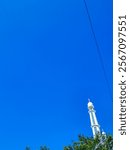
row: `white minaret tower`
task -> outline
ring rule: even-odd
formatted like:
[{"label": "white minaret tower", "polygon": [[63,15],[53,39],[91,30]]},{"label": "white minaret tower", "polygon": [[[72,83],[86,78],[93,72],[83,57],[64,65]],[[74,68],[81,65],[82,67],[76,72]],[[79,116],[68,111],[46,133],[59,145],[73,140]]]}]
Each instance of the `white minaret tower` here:
[{"label": "white minaret tower", "polygon": [[100,129],[100,127],[97,120],[95,112],[97,111],[94,110],[94,106],[92,102],[91,103],[89,99],[87,100],[89,100],[88,104],[88,108],[89,112],[88,110],[90,117],[91,126],[92,130],[94,139],[97,134],[101,134]]}]

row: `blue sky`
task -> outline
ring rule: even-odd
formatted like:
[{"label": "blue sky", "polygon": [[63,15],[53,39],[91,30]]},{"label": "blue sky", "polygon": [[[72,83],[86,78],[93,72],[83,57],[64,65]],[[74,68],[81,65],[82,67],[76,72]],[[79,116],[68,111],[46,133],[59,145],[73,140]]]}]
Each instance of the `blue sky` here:
[{"label": "blue sky", "polygon": [[[0,2],[0,142],[0,150],[24,150],[26,145],[30,145],[33,150],[38,150],[41,144],[49,146],[51,150],[61,150],[66,145],[71,144],[72,140],[77,140],[78,134],[83,134],[86,136],[92,136],[92,132],[90,126],[90,122],[87,107],[88,98],[92,99],[96,110],[99,123],[102,129],[108,133],[112,133],[112,100],[106,83],[94,40],[86,11],[84,5],[83,0],[30,0],[5,0]],[[99,1],[87,0],[88,7],[91,17],[95,33],[98,41],[108,80],[112,93],[112,1],[98,0]]]}]

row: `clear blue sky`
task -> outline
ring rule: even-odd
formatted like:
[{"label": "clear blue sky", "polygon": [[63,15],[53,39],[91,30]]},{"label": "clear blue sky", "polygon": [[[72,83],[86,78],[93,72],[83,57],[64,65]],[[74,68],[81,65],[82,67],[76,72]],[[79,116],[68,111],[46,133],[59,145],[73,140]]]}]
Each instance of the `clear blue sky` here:
[{"label": "clear blue sky", "polygon": [[[90,122],[87,107],[88,98],[92,99],[96,110],[99,123],[101,127],[108,133],[112,133],[112,101],[105,79],[94,41],[89,22],[84,5],[83,0],[5,0],[0,2],[0,150],[24,150],[25,146],[28,145],[34,150],[38,150],[39,146],[44,144],[48,146],[53,150],[62,150],[64,145],[71,144],[72,140],[77,140],[78,134],[83,134],[86,136],[92,136],[92,132],[90,126]],[[95,32],[100,48],[108,80],[112,92],[112,0],[87,0],[88,6]]]}]

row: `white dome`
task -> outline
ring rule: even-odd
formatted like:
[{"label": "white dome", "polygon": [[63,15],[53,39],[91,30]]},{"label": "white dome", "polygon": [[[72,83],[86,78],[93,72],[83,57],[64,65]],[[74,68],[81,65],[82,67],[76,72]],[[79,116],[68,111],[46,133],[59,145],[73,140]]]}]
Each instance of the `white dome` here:
[{"label": "white dome", "polygon": [[92,102],[88,102],[88,109],[90,109],[94,108],[93,103]]}]

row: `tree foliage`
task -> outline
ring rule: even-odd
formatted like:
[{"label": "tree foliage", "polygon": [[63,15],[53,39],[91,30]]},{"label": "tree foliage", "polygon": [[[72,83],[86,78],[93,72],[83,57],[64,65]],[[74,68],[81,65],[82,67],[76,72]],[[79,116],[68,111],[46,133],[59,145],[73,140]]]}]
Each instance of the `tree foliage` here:
[{"label": "tree foliage", "polygon": [[[45,146],[40,146],[40,149],[38,150],[51,150]],[[24,149],[27,150],[31,150],[29,146],[28,146]]]},{"label": "tree foliage", "polygon": [[[108,135],[105,137],[102,136],[102,137],[99,135],[96,136],[96,138],[91,137],[89,138],[82,135],[79,135],[78,137],[78,141],[74,142],[70,145],[64,147],[64,150],[112,150],[113,148],[113,140],[112,136]],[[40,149],[41,150],[51,150],[45,146],[41,146]],[[26,147],[25,150],[31,150],[30,147]]]},{"label": "tree foliage", "polygon": [[113,148],[113,140],[112,136],[108,135],[108,137],[107,135],[105,139],[104,139],[99,136],[98,135],[95,139],[93,138],[87,138],[84,136],[79,136],[79,141],[71,143],[73,144],[65,147],[64,146],[64,150],[112,150]]}]

